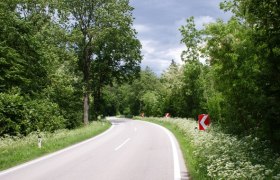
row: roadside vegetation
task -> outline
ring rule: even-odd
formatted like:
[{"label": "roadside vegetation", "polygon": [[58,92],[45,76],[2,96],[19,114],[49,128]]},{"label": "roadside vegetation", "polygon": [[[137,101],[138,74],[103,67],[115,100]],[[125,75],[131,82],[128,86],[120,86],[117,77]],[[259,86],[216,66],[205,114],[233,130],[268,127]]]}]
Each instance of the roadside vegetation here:
[{"label": "roadside vegetation", "polygon": [[[58,130],[52,133],[48,132],[34,132],[24,137],[9,136],[1,137],[0,140],[0,170],[3,170],[25,162],[53,152],[64,148],[87,139],[92,137],[101,133],[110,127],[110,123],[103,121],[99,121],[97,122],[93,122],[86,126],[78,128],[74,130],[70,130],[64,129]],[[38,134],[42,139],[42,146],[40,149],[38,146]]]},{"label": "roadside vegetation", "polygon": [[39,0],[35,1],[25,0],[11,0],[7,1],[0,1],[0,109],[0,138],[6,135],[15,136],[25,136],[35,131],[46,131],[51,132],[61,129],[74,129],[97,119],[102,100],[101,95],[104,86],[113,83],[119,84],[130,80],[137,76],[140,69],[141,56],[140,43],[136,36],[136,32],[132,27],[133,23],[132,8],[126,0],[88,0],[82,1],[78,0],[68,1]]},{"label": "roadside vegetation", "polygon": [[195,127],[198,127],[197,121],[190,119],[168,118],[143,118],[137,117],[137,119],[148,121],[159,124],[171,130],[176,137],[179,143],[184,156],[187,167],[190,174],[193,179],[260,179],[258,180],[267,179],[280,179],[280,155],[274,152],[270,149],[269,142],[258,139],[249,135],[241,138],[227,134],[221,132],[217,127],[213,126],[206,131],[200,131]]},{"label": "roadside vegetation", "polygon": [[187,18],[185,24],[181,26],[180,30],[182,37],[181,43],[187,46],[181,55],[183,63],[172,61],[169,67],[160,75],[154,73],[151,69],[147,68],[140,73],[140,78],[120,86],[106,87],[103,92],[104,104],[101,113],[112,112],[119,114],[138,116],[142,114],[146,116],[163,117],[165,113],[169,113],[172,117],[191,118],[196,119],[199,114],[210,114],[211,122],[219,126],[224,133],[233,135],[241,138],[251,136],[259,139],[271,141],[271,148],[276,152],[280,151],[280,66],[280,26],[279,22],[280,14],[278,1],[252,0],[226,0],[219,5],[222,10],[232,12],[232,17],[226,22],[218,19],[214,22],[205,25],[200,30],[196,26],[196,19],[192,17]]},{"label": "roadside vegetation", "polygon": [[[187,46],[181,55],[182,63],[177,63],[173,60],[168,68],[160,75],[155,74],[150,68],[140,71],[140,64],[142,59],[140,42],[137,38],[137,33],[133,26],[133,9],[127,0],[78,0],[64,1],[42,0],[33,1],[27,0],[0,1],[0,129],[1,147],[7,148],[0,151],[2,160],[0,162],[1,166],[9,163],[6,157],[17,160],[25,153],[42,154],[47,145],[33,153],[20,144],[34,143],[37,131],[45,132],[43,143],[57,134],[69,131],[60,129],[76,129],[93,121],[99,116],[118,115],[122,114],[128,117],[143,115],[147,116],[162,117],[166,113],[170,113],[172,117],[191,118],[196,119],[199,114],[209,114],[213,127],[209,133],[198,132],[203,139],[192,139],[196,132],[190,121],[173,120],[175,124],[191,141],[190,146],[196,149],[192,156],[197,158],[194,162],[195,170],[204,171],[210,178],[235,176],[242,179],[242,170],[253,177],[278,178],[275,168],[279,167],[279,156],[273,156],[280,151],[280,25],[279,0],[226,0],[221,2],[220,9],[232,12],[232,17],[226,22],[218,19],[214,22],[207,24],[201,29],[197,29],[194,17],[187,17],[185,24],[181,26],[179,30],[182,36],[181,43]],[[207,148],[215,154],[198,157],[198,153],[204,154],[201,148]],[[32,158],[29,156],[23,160],[15,161],[19,163]],[[219,168],[223,168],[224,174],[220,174]],[[216,157],[224,152],[224,156]],[[275,167],[271,165],[275,159]],[[14,154],[12,149],[18,149]],[[219,126],[219,131],[214,128]],[[93,124],[99,127],[97,122]],[[231,169],[237,169],[234,173]]]}]

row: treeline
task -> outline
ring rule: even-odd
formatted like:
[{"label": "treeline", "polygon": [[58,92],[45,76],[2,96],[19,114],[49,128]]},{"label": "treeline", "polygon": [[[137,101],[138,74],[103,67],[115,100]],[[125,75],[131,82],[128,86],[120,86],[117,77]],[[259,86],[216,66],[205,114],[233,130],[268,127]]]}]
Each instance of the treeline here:
[{"label": "treeline", "polygon": [[34,131],[52,131],[62,128],[74,128],[97,118],[98,107],[100,102],[99,97],[103,87],[113,82],[118,83],[128,81],[140,71],[141,56],[140,51],[141,46],[136,37],[136,33],[132,26],[133,21],[132,8],[127,0],[67,0],[63,1],[43,0],[34,1],[26,0],[0,0],[0,7],[0,132],[0,136],[6,135],[26,135]]},{"label": "treeline", "polygon": [[[279,1],[252,0],[235,0],[221,3],[221,9],[233,12],[233,17],[227,22],[218,19],[215,23],[207,24],[201,31],[195,28],[194,18],[187,19],[187,24],[181,27],[182,41],[187,47],[181,56],[184,63],[181,67],[173,62],[159,78],[148,69],[141,72],[141,77],[132,83],[121,86],[109,87],[104,91],[105,111],[109,110],[114,113],[139,115],[143,112],[147,116],[163,116],[167,112],[176,117],[190,117],[197,118],[197,114],[206,113],[210,114],[213,123],[221,127],[225,132],[240,135],[252,135],[271,140],[274,145],[279,148],[280,136],[280,105],[280,56]],[[205,59],[207,63],[200,63],[201,59]]]}]

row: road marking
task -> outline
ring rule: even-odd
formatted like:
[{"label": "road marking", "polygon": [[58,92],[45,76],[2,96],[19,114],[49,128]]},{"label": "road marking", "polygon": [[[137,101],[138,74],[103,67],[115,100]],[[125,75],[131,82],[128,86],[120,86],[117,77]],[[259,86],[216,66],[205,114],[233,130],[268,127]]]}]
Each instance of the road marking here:
[{"label": "road marking", "polygon": [[173,137],[172,136],[171,132],[169,131],[165,128],[163,128],[168,135],[170,139],[172,146],[173,155],[174,165],[174,180],[180,180],[181,178],[180,166],[179,162],[179,158],[175,142]]},{"label": "road marking", "polygon": [[137,130],[136,126],[134,129],[135,133]]},{"label": "road marking", "polygon": [[130,141],[130,138],[127,139],[121,144],[119,146],[115,148],[115,151],[117,151],[122,147],[129,141]]},{"label": "road marking", "polygon": [[168,136],[171,142],[173,156],[174,172],[174,180],[181,180],[181,176],[180,167],[179,158],[176,144],[174,138],[172,134],[169,130],[164,127],[157,124],[152,123],[148,122],[146,122],[156,126],[160,127]]},{"label": "road marking", "polygon": [[96,139],[109,133],[115,126],[113,124],[109,129],[102,133],[94,137],[79,143],[63,149],[53,153],[39,158],[25,163],[3,171],[0,171],[0,176],[11,173],[15,171],[23,168],[37,163],[41,161],[46,160],[53,157],[63,153],[72,149],[76,148]]}]

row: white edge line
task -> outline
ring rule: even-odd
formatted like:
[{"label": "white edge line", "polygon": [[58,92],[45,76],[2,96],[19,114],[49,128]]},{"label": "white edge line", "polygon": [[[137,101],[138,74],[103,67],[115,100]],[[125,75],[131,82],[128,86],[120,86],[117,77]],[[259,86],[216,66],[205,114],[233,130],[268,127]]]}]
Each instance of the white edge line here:
[{"label": "white edge line", "polygon": [[117,151],[123,146],[131,139],[129,138],[127,139],[121,144],[117,147],[116,146],[115,151]]},{"label": "white edge line", "polygon": [[30,161],[25,163],[11,168],[3,171],[0,171],[0,176],[11,173],[15,171],[31,165],[39,162],[50,158],[58,155],[65,152],[80,146],[85,144],[98,138],[102,136],[103,136],[111,131],[115,126],[113,124],[109,129],[102,133],[87,140],[83,141],[79,143],[63,149],[55,152],[48,155],[46,155],[37,159],[33,160]]},{"label": "white edge line", "polygon": [[153,125],[160,127],[168,136],[171,142],[172,149],[173,155],[174,171],[174,180],[181,180],[181,177],[180,166],[178,152],[176,144],[174,138],[172,134],[169,130],[164,127],[157,124],[155,124],[150,122],[144,121],[140,121],[142,122],[146,122]]}]

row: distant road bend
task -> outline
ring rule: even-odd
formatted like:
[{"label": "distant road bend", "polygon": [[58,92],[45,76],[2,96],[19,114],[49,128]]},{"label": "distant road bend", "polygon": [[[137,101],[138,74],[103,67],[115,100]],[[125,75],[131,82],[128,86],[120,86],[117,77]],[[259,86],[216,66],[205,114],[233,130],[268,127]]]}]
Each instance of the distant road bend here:
[{"label": "distant road bend", "polygon": [[108,119],[112,122],[112,127],[101,135],[57,152],[15,167],[4,171],[0,171],[0,179],[3,180],[171,180],[188,179],[188,175],[180,149],[174,136],[166,129],[158,125],[146,122],[112,117]]}]

